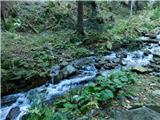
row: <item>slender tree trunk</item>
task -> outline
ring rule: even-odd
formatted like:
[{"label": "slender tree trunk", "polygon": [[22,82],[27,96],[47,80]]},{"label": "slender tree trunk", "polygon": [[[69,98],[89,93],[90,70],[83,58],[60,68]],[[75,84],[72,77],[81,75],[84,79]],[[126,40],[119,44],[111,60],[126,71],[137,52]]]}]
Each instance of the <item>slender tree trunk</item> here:
[{"label": "slender tree trunk", "polygon": [[136,13],[139,8],[139,5],[137,0],[130,0],[129,2],[130,16],[134,15],[133,14],[133,12]]},{"label": "slender tree trunk", "polygon": [[7,2],[3,1],[1,1],[1,20],[3,24],[5,29],[6,29],[6,21],[5,17],[8,15],[6,15],[7,7]]},{"label": "slender tree trunk", "polygon": [[139,1],[136,0],[135,3],[135,13],[136,11],[136,14],[139,9]]},{"label": "slender tree trunk", "polygon": [[77,33],[84,35],[84,31],[83,22],[83,1],[78,1],[77,15]]},{"label": "slender tree trunk", "polygon": [[133,5],[134,1],[132,0],[128,2],[130,2],[130,16],[134,15],[133,14]]},{"label": "slender tree trunk", "polygon": [[3,12],[1,10],[1,19],[4,26],[4,29],[8,28],[7,27],[5,18]]},{"label": "slender tree trunk", "polygon": [[92,13],[92,17],[95,17],[97,14],[97,6],[95,1],[92,1],[91,4]]}]

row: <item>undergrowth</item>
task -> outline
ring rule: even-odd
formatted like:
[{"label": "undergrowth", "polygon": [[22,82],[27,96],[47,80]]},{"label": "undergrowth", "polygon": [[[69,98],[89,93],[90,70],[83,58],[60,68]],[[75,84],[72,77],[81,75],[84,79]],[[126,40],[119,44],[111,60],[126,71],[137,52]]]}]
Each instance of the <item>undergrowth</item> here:
[{"label": "undergrowth", "polygon": [[[140,36],[135,30],[136,29],[143,31],[147,33],[155,33],[159,30],[160,20],[159,10],[158,6],[153,9],[139,11],[138,13],[129,18],[128,14],[124,12],[123,15],[117,15],[117,9],[114,13],[114,10],[110,11],[108,9],[105,5],[109,6],[108,3],[101,7],[104,9],[98,12],[100,13],[97,15],[107,19],[109,18],[105,16],[109,16],[113,15],[116,19],[113,21],[106,21],[102,24],[96,24],[96,26],[100,25],[103,30],[99,31],[96,29],[85,29],[85,36],[80,36],[76,34],[74,26],[75,18],[74,14],[75,10],[75,4],[73,8],[68,5],[61,6],[56,3],[51,2],[44,7],[42,11],[38,11],[36,7],[34,8],[35,5],[29,5],[19,13],[26,13],[24,14],[20,14],[18,18],[14,18],[10,17],[7,24],[8,28],[8,32],[1,32],[2,50],[1,55],[2,85],[6,87],[2,87],[2,94],[3,92],[3,88],[13,87],[14,86],[21,81],[25,82],[25,80],[33,79],[34,80],[49,77],[48,75],[50,68],[54,65],[67,60],[72,61],[70,60],[76,59],[87,56],[94,55],[106,54],[107,51],[113,50],[118,50],[122,47],[129,48],[136,48],[137,44],[134,40]],[[29,24],[38,31],[35,35],[31,29],[28,25]],[[31,14],[33,19],[27,19]],[[87,16],[88,12],[84,15]],[[61,21],[58,24],[57,21]],[[47,30],[46,27],[50,27]],[[21,30],[21,33],[17,32]],[[22,8],[17,8],[20,10]],[[86,28],[90,26],[85,26]]]},{"label": "undergrowth", "polygon": [[[59,98],[54,101],[53,105],[52,105],[48,107],[43,104],[39,104],[41,105],[35,107],[35,106],[31,108],[27,120],[32,120],[36,118],[39,120],[49,120],[53,119],[58,120],[82,119],[85,120],[89,119],[93,119],[97,117],[100,118],[105,118],[107,114],[105,112],[109,109],[112,104],[112,100],[116,100],[120,89],[122,92],[124,88],[131,84],[135,83],[137,79],[136,75],[127,70],[119,70],[117,71],[112,71],[111,73],[104,77],[105,76],[98,76],[96,80],[96,82],[89,83],[88,86],[85,87],[81,89],[76,90],[72,90],[71,92],[66,94],[66,95]],[[128,93],[127,95],[131,94],[131,93],[124,91],[124,93]]]}]

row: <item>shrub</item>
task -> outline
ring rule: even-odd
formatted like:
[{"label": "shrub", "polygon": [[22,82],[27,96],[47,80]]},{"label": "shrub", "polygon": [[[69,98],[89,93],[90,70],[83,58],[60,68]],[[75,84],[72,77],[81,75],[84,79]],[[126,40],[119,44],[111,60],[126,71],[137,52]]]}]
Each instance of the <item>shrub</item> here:
[{"label": "shrub", "polygon": [[[58,99],[54,102],[52,108],[51,106],[50,111],[47,107],[40,106],[37,110],[37,107],[31,109],[30,113],[32,113],[30,117],[30,118],[34,118],[35,114],[39,120],[40,119],[42,118],[42,110],[43,112],[43,119],[45,119],[46,120],[52,116],[55,118],[53,119],[57,119],[61,120],[61,118],[63,115],[65,119],[69,119],[82,118],[86,117],[87,114],[92,110],[102,109],[106,110],[109,105],[110,104],[111,104],[113,99],[116,98],[118,91],[126,86],[135,82],[136,78],[134,74],[127,70],[120,70],[116,71],[112,71],[111,73],[106,76],[98,76],[95,83],[89,83],[88,86],[82,89],[74,90]],[[34,112],[34,115],[32,109],[35,110],[40,112]],[[49,115],[48,117],[48,113],[50,113],[52,112],[52,114],[51,116]],[[57,111],[56,113],[54,112]],[[95,115],[90,115],[93,116]]]}]

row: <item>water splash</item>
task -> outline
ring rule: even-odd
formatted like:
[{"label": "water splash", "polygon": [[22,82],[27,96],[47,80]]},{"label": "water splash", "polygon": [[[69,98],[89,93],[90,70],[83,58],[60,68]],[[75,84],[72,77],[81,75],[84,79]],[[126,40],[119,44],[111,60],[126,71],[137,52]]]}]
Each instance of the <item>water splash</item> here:
[{"label": "water splash", "polygon": [[153,58],[153,55],[152,54],[146,55],[145,56],[144,52],[139,50],[140,51],[131,52],[127,54],[127,58],[124,58],[123,60],[123,64],[124,64],[129,67],[138,66],[143,66],[148,65]]}]

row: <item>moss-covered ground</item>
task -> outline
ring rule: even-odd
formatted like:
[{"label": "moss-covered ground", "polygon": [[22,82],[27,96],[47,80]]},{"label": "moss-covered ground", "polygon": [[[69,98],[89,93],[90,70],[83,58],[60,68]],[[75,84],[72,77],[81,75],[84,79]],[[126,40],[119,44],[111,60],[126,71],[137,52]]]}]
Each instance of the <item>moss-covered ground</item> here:
[{"label": "moss-covered ground", "polygon": [[[70,18],[75,18],[73,10],[71,13],[71,7],[58,6],[51,4],[48,5],[46,9],[48,12],[43,9],[41,11],[37,11],[36,5],[29,5],[24,8],[17,8],[21,11],[18,18],[9,19],[8,23],[9,31],[1,31],[1,60],[2,82],[2,94],[7,94],[13,92],[24,90],[26,83],[31,86],[31,88],[44,83],[49,79],[49,71],[52,66],[61,62],[66,61],[71,61],[71,60],[87,56],[96,55],[102,55],[106,53],[111,50],[118,50],[122,47],[133,49],[137,48],[137,44],[133,41],[141,35],[134,30],[136,29],[148,33],[155,33],[160,27],[160,20],[159,7],[148,9],[141,10],[130,18],[126,8],[119,8],[121,11],[114,10],[114,8],[111,13],[106,6],[111,5],[107,3],[105,4],[99,3],[103,9],[99,11],[98,16],[106,17],[106,21],[101,25],[98,26],[98,30],[96,29],[89,29],[85,25],[85,36],[80,36],[76,34],[75,29],[67,26],[72,26],[72,21],[75,25],[74,19],[70,21]],[[60,19],[61,23],[54,23],[49,19],[47,23],[47,16],[43,16],[46,11],[48,16],[50,19],[54,16],[50,16],[53,11],[57,16],[57,12],[60,17],[55,19]],[[44,26],[48,26],[49,22],[54,25],[59,25],[54,29],[47,30]],[[27,28],[28,22],[32,25],[32,27],[38,30],[37,34],[28,27]],[[114,15],[114,20],[108,20],[110,15]],[[89,13],[86,6],[85,11],[85,15],[86,17]],[[68,14],[72,17],[63,18],[66,15],[61,15],[62,14]],[[32,19],[27,19],[29,15],[33,15]],[[65,23],[64,18],[68,21],[69,22]],[[15,26],[20,23],[19,27]],[[122,13],[124,14],[118,14],[118,12]]]}]

